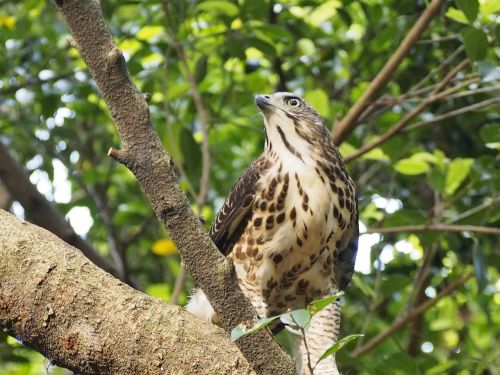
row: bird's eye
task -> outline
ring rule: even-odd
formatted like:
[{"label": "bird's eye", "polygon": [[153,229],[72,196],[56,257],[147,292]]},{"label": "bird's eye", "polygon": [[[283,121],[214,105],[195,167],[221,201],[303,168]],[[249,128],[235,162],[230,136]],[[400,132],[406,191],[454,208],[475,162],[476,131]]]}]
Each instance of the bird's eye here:
[{"label": "bird's eye", "polygon": [[296,108],[300,107],[301,104],[299,100],[295,98],[291,98],[286,101],[287,105],[291,107]]}]

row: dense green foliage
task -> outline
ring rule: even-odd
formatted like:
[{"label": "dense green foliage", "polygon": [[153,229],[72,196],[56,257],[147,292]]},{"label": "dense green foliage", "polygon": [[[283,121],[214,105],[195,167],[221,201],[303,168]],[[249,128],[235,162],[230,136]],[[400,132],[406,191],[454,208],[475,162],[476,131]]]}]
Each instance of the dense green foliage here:
[{"label": "dense green foliage", "polygon": [[[201,123],[188,78],[193,77],[207,113],[209,129],[210,173],[208,197],[200,211],[209,224],[238,174],[263,150],[263,126],[252,95],[286,89],[302,95],[324,116],[328,128],[345,114],[391,55],[426,6],[423,1],[369,0],[365,1],[313,0],[276,2],[261,0],[204,1],[173,0],[168,2],[103,0],[104,15],[119,47],[124,51],[133,80],[143,92],[151,94],[150,109],[155,127],[179,169],[180,183],[192,201],[198,193],[203,160]],[[347,165],[359,188],[359,208],[363,229],[437,223],[496,227],[500,226],[500,102],[493,99],[499,95],[499,1],[492,0],[447,2],[401,65],[383,93],[384,101],[364,118],[341,147],[344,157],[385,132],[430,94],[430,90],[414,91],[437,83],[467,56],[474,60],[451,81],[449,87],[465,84],[440,100],[432,103],[411,122],[425,124],[401,133]],[[133,278],[149,294],[169,301],[181,262],[130,172],[107,156],[107,149],[120,143],[106,107],[52,2],[28,0],[21,2],[0,2],[0,139],[29,174],[31,181],[71,219],[76,229],[107,257],[109,236],[115,236]],[[342,336],[364,332],[365,337],[347,346],[338,353],[338,362],[344,372],[354,374],[496,374],[500,366],[500,249],[498,236],[472,231],[464,232],[434,231],[405,231],[361,236],[357,272],[344,298]],[[436,295],[461,276],[473,270],[475,276],[361,357],[351,358],[350,353],[390,326],[398,316]],[[0,333],[0,374],[40,374],[42,357]],[[437,116],[484,101],[484,106],[431,123]],[[15,201],[8,208],[20,216],[30,217]],[[188,277],[178,303],[184,303],[192,283]],[[449,63],[438,68],[453,52]],[[111,212],[111,225],[104,219]]]}]

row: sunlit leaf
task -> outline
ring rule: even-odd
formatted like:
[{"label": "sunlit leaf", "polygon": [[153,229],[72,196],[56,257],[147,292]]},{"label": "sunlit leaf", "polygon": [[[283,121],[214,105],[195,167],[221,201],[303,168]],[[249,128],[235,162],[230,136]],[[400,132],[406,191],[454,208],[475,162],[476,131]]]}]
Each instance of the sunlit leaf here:
[{"label": "sunlit leaf", "polygon": [[307,306],[307,309],[311,315],[313,315],[319,312],[329,305],[334,302],[341,296],[345,293],[341,291],[342,292],[339,292],[321,299],[313,301]]},{"label": "sunlit leaf", "polygon": [[460,23],[467,24],[468,22],[467,18],[463,12],[462,11],[452,7],[449,7],[445,14],[446,16],[447,17],[455,21]]},{"label": "sunlit leaf", "polygon": [[445,192],[449,195],[453,195],[458,188],[465,179],[469,174],[472,166],[475,160],[468,158],[456,158],[450,162],[448,168],[446,176],[445,185]]},{"label": "sunlit leaf", "polygon": [[170,285],[169,285],[165,283],[160,283],[158,284],[150,284],[146,289],[146,293],[149,295],[165,301],[169,301],[170,299]]},{"label": "sunlit leaf", "polygon": [[313,90],[309,91],[305,94],[305,99],[324,117],[328,117],[330,113],[330,109],[328,97],[324,90],[318,89]]},{"label": "sunlit leaf", "polygon": [[174,242],[170,239],[161,239],[154,242],[154,243],[151,248],[151,250],[154,254],[162,256],[177,254],[178,251],[176,246]]},{"label": "sunlit leaf", "polygon": [[227,16],[232,17],[236,16],[239,12],[239,7],[234,4],[228,1],[218,0],[220,1],[212,0],[208,1],[205,1],[197,5],[196,9],[203,11],[212,12],[222,14]]},{"label": "sunlit leaf", "polygon": [[429,166],[425,161],[412,159],[411,157],[406,159],[402,159],[396,163],[395,168],[396,171],[402,174],[409,175],[417,175],[425,173],[430,170]]}]

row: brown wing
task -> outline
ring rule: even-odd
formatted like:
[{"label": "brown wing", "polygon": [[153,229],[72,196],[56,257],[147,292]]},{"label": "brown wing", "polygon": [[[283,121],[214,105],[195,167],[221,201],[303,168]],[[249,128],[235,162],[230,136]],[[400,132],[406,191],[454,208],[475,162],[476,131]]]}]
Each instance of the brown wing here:
[{"label": "brown wing", "polygon": [[252,214],[251,210],[255,195],[256,183],[260,176],[261,170],[261,163],[259,158],[247,168],[230,191],[223,206],[216,216],[209,233],[214,243],[223,254],[227,256],[235,242],[237,241],[242,232],[245,228]]},{"label": "brown wing", "polygon": [[352,229],[350,232],[350,237],[346,246],[343,250],[339,252],[337,263],[334,270],[336,279],[338,283],[340,290],[345,290],[348,285],[351,281],[354,270],[355,263],[358,247],[358,240],[359,234],[358,221],[357,202],[355,203],[356,214],[354,215],[354,219],[352,223]]}]

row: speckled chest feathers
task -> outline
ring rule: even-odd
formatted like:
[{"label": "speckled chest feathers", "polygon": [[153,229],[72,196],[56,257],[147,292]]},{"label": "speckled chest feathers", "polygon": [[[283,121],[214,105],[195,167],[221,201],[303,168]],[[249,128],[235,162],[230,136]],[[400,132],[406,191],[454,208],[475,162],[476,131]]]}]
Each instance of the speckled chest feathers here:
[{"label": "speckled chest feathers", "polygon": [[[348,273],[353,271],[339,269],[339,253],[346,248],[352,236],[356,218],[355,186],[348,176],[328,134],[320,131],[307,138],[303,128],[309,124],[289,115],[284,119],[274,119],[279,138],[274,141],[268,136],[265,152],[256,164],[260,175],[255,184],[255,193],[245,227],[232,247],[229,255],[233,260],[239,285],[252,302],[260,316],[271,316],[285,311],[302,307],[314,299],[330,294],[333,289],[339,289],[345,278],[344,271]],[[280,126],[280,120],[294,123],[293,131],[303,132],[301,144],[292,145]]]},{"label": "speckled chest feathers", "polygon": [[[357,250],[358,220],[355,186],[345,169],[343,161],[319,114],[304,100],[290,93],[277,93],[270,95],[257,95],[255,101],[263,116],[266,134],[264,153],[244,171],[232,189],[212,225],[210,235],[219,250],[233,261],[239,286],[255,308],[261,318],[303,307],[312,301],[346,288],[352,277]],[[297,352],[297,373],[302,373],[310,359],[314,364],[327,347],[337,340],[340,322],[339,304],[334,303],[313,317],[306,336],[308,347],[299,342]],[[217,317],[202,291],[198,290],[189,302],[188,309],[199,316],[215,322]],[[334,357],[317,364],[313,374],[338,374]]]}]

